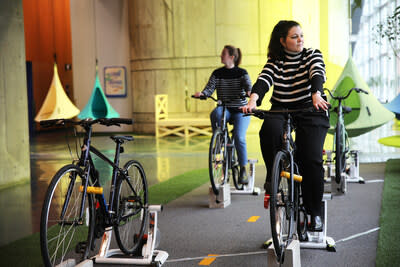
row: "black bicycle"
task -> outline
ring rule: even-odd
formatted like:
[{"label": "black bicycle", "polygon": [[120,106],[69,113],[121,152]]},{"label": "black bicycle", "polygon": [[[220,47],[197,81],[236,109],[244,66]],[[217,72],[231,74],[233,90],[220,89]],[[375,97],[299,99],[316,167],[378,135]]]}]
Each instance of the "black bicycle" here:
[{"label": "black bicycle", "polygon": [[239,183],[239,165],[237,153],[235,146],[233,131],[229,132],[228,127],[228,123],[230,123],[226,118],[226,113],[227,105],[229,102],[218,100],[211,96],[202,96],[198,97],[192,96],[194,98],[198,98],[202,100],[209,98],[217,102],[217,105],[223,107],[223,111],[221,121],[213,133],[210,143],[209,152],[209,175],[212,188],[215,195],[219,195],[219,188],[225,184],[229,184],[229,179],[231,176],[236,190],[243,190],[243,184]]},{"label": "black bicycle", "polygon": [[315,109],[313,107],[306,109],[264,110],[254,110],[251,114],[261,119],[274,114],[283,114],[285,118],[285,122],[283,130],[282,148],[275,155],[272,169],[271,182],[270,207],[270,220],[272,239],[278,263],[283,263],[284,259],[285,250],[292,240],[297,238],[301,241],[307,240],[307,231],[308,219],[302,201],[301,185],[302,177],[299,173],[297,165],[294,160],[295,149],[295,144],[291,135],[293,130],[292,113],[307,112],[315,112]]},{"label": "black bicycle", "polygon": [[[61,168],[53,177],[47,190],[41,213],[40,230],[40,242],[42,256],[45,266],[56,266],[69,261],[82,261],[88,258],[90,250],[94,250],[95,239],[102,237],[106,228],[112,227],[116,235],[116,240],[120,249],[126,254],[134,254],[139,248],[143,238],[148,210],[148,191],[145,173],[141,164],[134,160],[129,160],[121,169],[119,157],[124,152],[123,143],[134,140],[132,136],[113,136],[109,137],[116,143],[114,161],[109,159],[91,144],[92,134],[92,127],[95,123],[108,126],[124,124],[133,124],[131,119],[115,119],[103,119],[75,121],[70,119],[49,120],[39,122],[43,127],[58,126],[67,126],[80,125],[84,131],[84,137],[80,156],[78,160]],[[113,168],[109,200],[107,204],[99,178],[99,173],[94,164],[92,154],[94,154]]]},{"label": "black bicycle", "polygon": [[350,89],[348,93],[344,96],[334,96],[328,88],[323,90],[328,92],[333,100],[338,101],[337,105],[331,110],[337,114],[337,120],[336,125],[334,129],[334,146],[333,151],[335,151],[335,179],[336,183],[341,185],[340,189],[344,194],[346,190],[346,182],[342,178],[342,174],[345,173],[347,155],[349,151],[349,144],[348,135],[345,128],[344,121],[344,115],[349,113],[353,110],[355,110],[358,108],[354,108],[343,105],[344,100],[348,98],[353,91],[358,93],[362,93],[369,94],[365,90],[358,88],[354,88]]}]

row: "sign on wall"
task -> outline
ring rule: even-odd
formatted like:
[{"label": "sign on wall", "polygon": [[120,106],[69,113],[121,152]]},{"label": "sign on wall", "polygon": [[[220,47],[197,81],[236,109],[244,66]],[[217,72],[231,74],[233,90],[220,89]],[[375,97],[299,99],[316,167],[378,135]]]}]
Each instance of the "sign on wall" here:
[{"label": "sign on wall", "polygon": [[112,66],[108,67],[104,67],[104,75],[105,93],[107,97],[126,97],[127,93],[126,84],[126,68],[123,66]]}]

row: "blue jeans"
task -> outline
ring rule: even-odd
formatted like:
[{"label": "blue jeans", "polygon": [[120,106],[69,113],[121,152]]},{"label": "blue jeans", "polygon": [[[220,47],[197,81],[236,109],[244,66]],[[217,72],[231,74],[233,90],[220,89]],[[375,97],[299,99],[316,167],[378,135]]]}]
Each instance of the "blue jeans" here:
[{"label": "blue jeans", "polygon": [[[240,166],[246,166],[248,161],[247,154],[246,134],[250,121],[250,116],[243,116],[243,113],[230,110],[227,107],[226,112],[226,121],[232,121],[234,126],[234,134],[235,146],[237,151],[239,163]],[[210,117],[213,131],[216,131],[217,125],[220,126],[221,120],[223,113],[223,106],[218,106],[211,112]]]}]

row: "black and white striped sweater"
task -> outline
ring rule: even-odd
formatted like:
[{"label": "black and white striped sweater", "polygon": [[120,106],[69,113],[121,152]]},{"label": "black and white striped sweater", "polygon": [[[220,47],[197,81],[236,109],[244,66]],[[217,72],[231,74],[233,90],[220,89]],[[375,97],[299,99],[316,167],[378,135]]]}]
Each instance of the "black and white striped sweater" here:
[{"label": "black and white striped sweater", "polygon": [[[269,59],[264,67],[252,89],[252,93],[256,93],[260,96],[256,105],[260,105],[264,96],[269,90],[271,86],[274,86],[273,92],[270,102],[274,104],[287,108],[300,108],[312,105],[312,98],[311,94],[318,90],[322,92],[322,85],[326,79],[325,66],[321,52],[316,49],[304,49],[299,53],[291,53],[285,52],[285,60],[281,61],[273,61]],[[314,80],[318,80],[318,82],[311,82]]]},{"label": "black and white striped sweater", "polygon": [[236,67],[229,69],[225,67],[221,67],[213,71],[213,72],[207,84],[202,92],[204,95],[208,96],[212,95],[215,89],[217,90],[217,98],[222,101],[229,101],[227,104],[228,107],[239,107],[243,106],[247,104],[247,100],[242,97],[250,91],[252,86],[250,78],[246,70],[238,67]]}]

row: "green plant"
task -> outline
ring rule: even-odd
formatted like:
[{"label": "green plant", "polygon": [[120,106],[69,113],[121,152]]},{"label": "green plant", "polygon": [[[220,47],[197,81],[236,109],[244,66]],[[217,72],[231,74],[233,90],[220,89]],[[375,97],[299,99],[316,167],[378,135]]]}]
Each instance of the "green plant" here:
[{"label": "green plant", "polygon": [[397,6],[394,11],[393,15],[387,17],[383,22],[379,23],[374,27],[375,33],[375,40],[377,44],[382,44],[382,39],[387,38],[395,56],[400,59],[400,6]]}]

